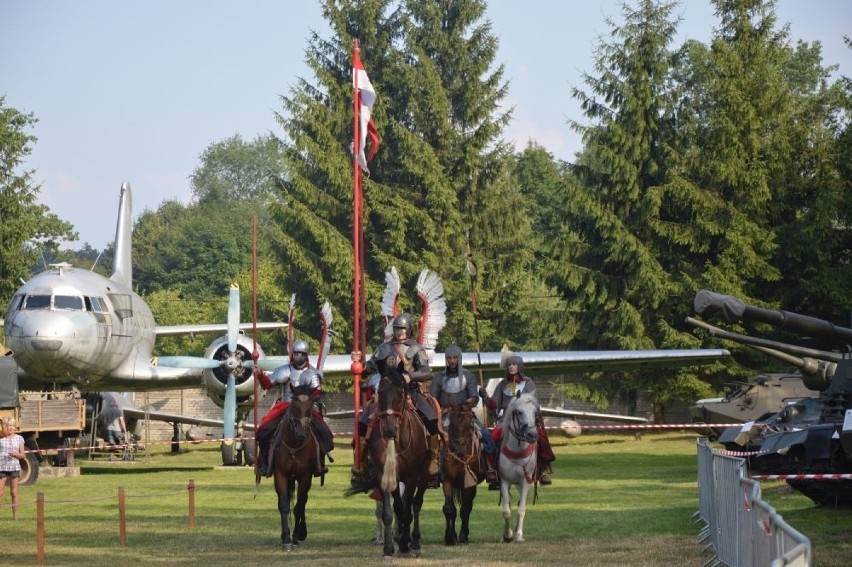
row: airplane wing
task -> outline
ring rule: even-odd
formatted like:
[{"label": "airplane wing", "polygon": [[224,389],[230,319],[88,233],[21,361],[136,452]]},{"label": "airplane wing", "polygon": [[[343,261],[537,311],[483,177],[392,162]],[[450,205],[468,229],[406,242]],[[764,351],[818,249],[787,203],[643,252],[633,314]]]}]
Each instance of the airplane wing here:
[{"label": "airplane wing", "polygon": [[[192,416],[158,411],[150,408],[148,410],[137,408],[124,408],[124,414],[126,418],[131,418],[139,420],[147,420],[160,421],[170,423],[175,423],[222,428],[224,423],[222,419],[216,419]],[[250,428],[247,423],[246,429],[254,429],[252,424]]]},{"label": "airplane wing", "polygon": [[[537,351],[512,353],[523,357],[525,373],[532,377],[565,373],[583,373],[601,371],[621,371],[662,367],[669,368],[710,363],[731,355],[727,349],[674,349],[670,350],[600,351]],[[502,362],[508,351],[501,352],[464,352],[462,363],[466,369],[476,372],[480,369],[486,378],[501,377],[506,373]],[[351,357],[347,355],[331,355],[325,360],[324,377],[342,378],[351,377]],[[430,361],[430,368],[436,372],[445,368],[444,357],[439,354]]]},{"label": "airplane wing", "polygon": [[[156,326],[155,331],[157,337],[166,336],[221,333],[225,334],[228,329],[226,322],[221,324],[199,324],[164,326]],[[259,322],[256,326],[257,330],[272,330],[286,328],[288,323],[282,322]],[[251,332],[254,327],[252,323],[242,323],[238,326],[240,331]]]}]

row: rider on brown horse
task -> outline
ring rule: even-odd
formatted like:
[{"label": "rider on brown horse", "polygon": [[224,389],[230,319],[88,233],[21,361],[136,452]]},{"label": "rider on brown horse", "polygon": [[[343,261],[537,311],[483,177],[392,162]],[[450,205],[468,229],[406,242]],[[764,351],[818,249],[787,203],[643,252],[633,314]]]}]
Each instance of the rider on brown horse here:
[{"label": "rider on brown horse", "polygon": [[[445,351],[446,370],[435,377],[430,387],[430,394],[439,401],[441,408],[445,411],[452,405],[459,408],[471,409],[477,405],[477,383],[473,373],[463,368],[462,361],[463,350],[457,345],[449,345]],[[474,416],[474,423],[480,432],[483,452],[486,456],[486,479],[489,483],[497,481],[497,474],[493,467],[494,458],[497,448],[488,429]],[[447,428],[448,413],[444,415],[443,422],[444,429]]]},{"label": "rider on brown horse", "polygon": [[[295,340],[290,364],[276,368],[268,378],[265,373],[258,371],[257,375],[261,385],[267,390],[279,384],[281,391],[278,400],[259,424],[256,434],[259,449],[258,466],[258,475],[269,477],[273,473],[269,463],[269,451],[271,440],[279,421],[291,404],[294,388],[305,385],[315,405],[320,402],[322,394],[322,376],[308,361],[308,343],[303,340]],[[315,407],[313,411],[312,428],[320,444],[320,471],[317,476],[328,473],[325,463],[325,456],[333,450],[333,435],[320,410]]]},{"label": "rider on brown horse", "polygon": [[[363,374],[368,375],[378,373],[383,377],[387,377],[389,368],[396,368],[403,377],[406,383],[407,392],[414,404],[429,434],[428,439],[430,458],[428,473],[434,478],[430,486],[438,487],[439,463],[439,443],[436,411],[419,390],[419,383],[427,382],[433,378],[429,364],[427,351],[411,337],[412,325],[410,317],[404,313],[393,318],[393,337],[382,343],[364,366]],[[360,439],[362,453],[360,461],[361,467],[352,469],[353,481],[367,476],[366,456],[367,444],[365,439]],[[360,356],[359,352],[353,356]]]}]

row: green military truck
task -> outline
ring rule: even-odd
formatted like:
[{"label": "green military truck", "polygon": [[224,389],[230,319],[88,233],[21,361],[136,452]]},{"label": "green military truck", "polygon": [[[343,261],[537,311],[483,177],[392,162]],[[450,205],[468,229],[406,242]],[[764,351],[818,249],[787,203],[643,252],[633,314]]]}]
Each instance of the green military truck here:
[{"label": "green military truck", "polygon": [[39,467],[46,457],[51,458],[54,465],[73,466],[74,454],[73,447],[85,428],[85,401],[78,392],[63,391],[51,392],[45,391],[35,392],[18,390],[17,366],[11,354],[0,343],[0,419],[12,415],[18,424],[18,433],[24,437],[27,451],[27,459],[22,462],[22,474],[19,483],[26,485],[35,483],[39,475]]}]

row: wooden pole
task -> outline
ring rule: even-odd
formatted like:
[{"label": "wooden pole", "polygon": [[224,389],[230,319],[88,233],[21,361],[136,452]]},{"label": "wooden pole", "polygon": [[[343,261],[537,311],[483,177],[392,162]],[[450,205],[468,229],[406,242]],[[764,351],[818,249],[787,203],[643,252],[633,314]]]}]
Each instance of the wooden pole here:
[{"label": "wooden pole", "polygon": [[125,499],[125,494],[124,487],[119,487],[118,490],[119,523],[119,542],[121,548],[127,548],[126,520]]},{"label": "wooden pole", "polygon": [[39,566],[45,565],[45,551],[44,546],[45,542],[44,519],[44,492],[37,492],[37,532],[36,536],[37,546],[37,561]]},{"label": "wooden pole", "polygon": [[188,500],[189,504],[188,515],[188,523],[190,528],[196,528],[195,509],[195,486],[194,480],[190,480],[187,487],[188,491]]}]

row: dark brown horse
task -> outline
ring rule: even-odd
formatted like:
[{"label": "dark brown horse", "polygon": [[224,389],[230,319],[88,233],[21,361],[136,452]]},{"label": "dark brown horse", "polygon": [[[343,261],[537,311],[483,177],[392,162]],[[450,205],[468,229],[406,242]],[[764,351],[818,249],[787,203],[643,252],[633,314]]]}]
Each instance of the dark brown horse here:
[{"label": "dark brown horse", "polygon": [[[443,489],[445,501],[443,508],[446,524],[444,539],[446,546],[469,542],[469,520],[477,490],[477,485],[483,481],[485,477],[480,464],[481,454],[481,446],[477,431],[478,427],[471,409],[463,405],[460,407],[452,404],[442,412],[448,416],[447,436],[448,442],[444,446],[442,463]],[[457,504],[461,521],[460,529],[456,532]]]},{"label": "dark brown horse", "polygon": [[[319,444],[311,427],[313,404],[309,396],[303,393],[294,393],[294,399],[284,415],[278,427],[273,442],[274,485],[278,496],[278,508],[281,519],[281,543],[286,551],[291,551],[293,546],[306,539],[307,531],[305,509],[314,474],[319,471]],[[292,538],[289,523],[289,514],[294,492],[296,496],[296,502],[293,508],[294,526]]]},{"label": "dark brown horse", "polygon": [[384,527],[383,557],[389,558],[394,556],[394,533],[393,524],[395,518],[400,556],[419,556],[421,551],[419,515],[428,481],[428,447],[425,427],[406,395],[406,386],[401,376],[393,372],[392,376],[383,378],[379,386],[377,415],[369,426],[367,440],[369,457],[376,474],[368,477],[364,482],[347,490],[349,494],[379,489],[382,495],[382,519]]}]

